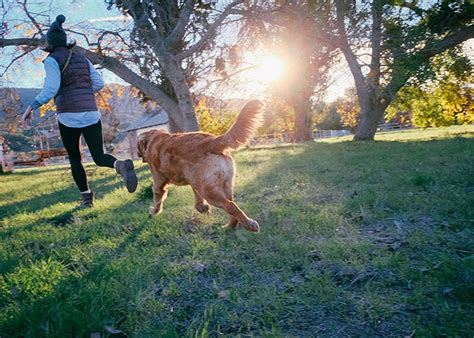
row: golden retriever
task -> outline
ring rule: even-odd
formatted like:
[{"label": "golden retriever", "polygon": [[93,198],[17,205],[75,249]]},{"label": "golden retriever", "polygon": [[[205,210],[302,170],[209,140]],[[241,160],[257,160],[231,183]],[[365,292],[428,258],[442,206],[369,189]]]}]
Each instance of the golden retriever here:
[{"label": "golden retriever", "polygon": [[237,205],[233,200],[233,185],[235,168],[230,151],[244,145],[253,135],[261,120],[261,111],[262,105],[259,101],[255,100],[247,103],[240,113],[232,126],[224,135],[217,137],[211,134],[202,132],[176,133],[169,133],[157,130],[147,131],[139,136],[138,147],[138,155],[148,164],[152,174],[153,182],[153,205],[149,210],[150,217],[160,213],[170,184],[181,185],[191,185],[195,196],[195,207],[200,213],[209,212],[209,205],[224,209],[230,215],[230,220],[226,227],[236,228],[238,224],[249,231],[259,232],[260,228],[258,222],[248,217]]}]

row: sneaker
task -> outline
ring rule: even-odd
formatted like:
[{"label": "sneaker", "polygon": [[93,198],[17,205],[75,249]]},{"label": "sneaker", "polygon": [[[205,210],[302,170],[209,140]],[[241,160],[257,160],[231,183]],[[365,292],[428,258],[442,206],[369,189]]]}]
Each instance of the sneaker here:
[{"label": "sneaker", "polygon": [[82,201],[78,207],[79,208],[89,208],[93,207],[93,198],[94,194],[92,191],[89,193],[80,193],[82,200]]},{"label": "sneaker", "polygon": [[116,168],[116,172],[121,175],[124,179],[124,182],[128,191],[128,192],[132,193],[136,191],[137,186],[138,182],[136,174],[135,174],[133,161],[129,159],[128,159],[124,161],[117,161],[115,168]]}]

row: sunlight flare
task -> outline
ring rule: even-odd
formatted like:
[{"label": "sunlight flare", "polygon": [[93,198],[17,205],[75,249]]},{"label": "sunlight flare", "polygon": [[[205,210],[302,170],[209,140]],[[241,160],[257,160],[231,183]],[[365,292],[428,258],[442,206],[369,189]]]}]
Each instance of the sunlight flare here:
[{"label": "sunlight flare", "polygon": [[270,83],[275,81],[281,79],[285,69],[285,65],[282,60],[272,55],[265,55],[257,65],[257,67],[254,72],[255,72],[255,77],[264,82]]}]

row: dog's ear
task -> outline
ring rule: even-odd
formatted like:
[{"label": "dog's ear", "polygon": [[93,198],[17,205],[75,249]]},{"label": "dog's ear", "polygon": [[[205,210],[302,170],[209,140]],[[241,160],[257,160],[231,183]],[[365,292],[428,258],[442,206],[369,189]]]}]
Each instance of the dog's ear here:
[{"label": "dog's ear", "polygon": [[138,156],[141,157],[143,162],[147,162],[145,155],[149,139],[149,133],[145,132],[147,133],[140,134],[138,138],[138,143],[137,148]]}]

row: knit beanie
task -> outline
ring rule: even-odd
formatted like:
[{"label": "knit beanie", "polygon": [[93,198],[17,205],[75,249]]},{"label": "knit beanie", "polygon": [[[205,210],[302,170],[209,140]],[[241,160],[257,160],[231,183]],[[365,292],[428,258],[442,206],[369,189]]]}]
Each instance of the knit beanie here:
[{"label": "knit beanie", "polygon": [[66,19],[64,15],[59,15],[55,18],[57,19],[51,25],[51,26],[46,35],[46,38],[47,44],[53,48],[60,47],[66,47],[67,45],[67,39],[66,34],[63,28],[62,27],[62,23],[64,23]]}]

